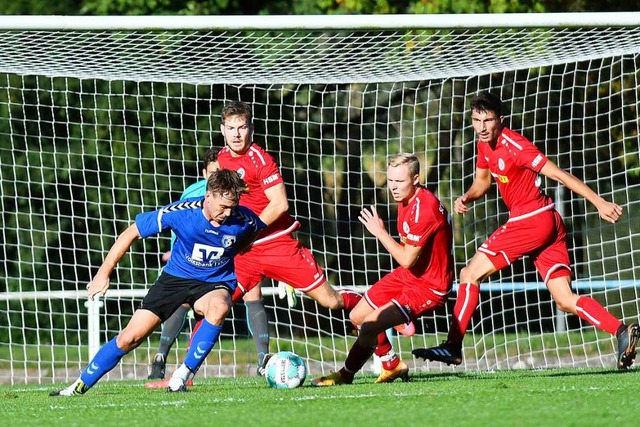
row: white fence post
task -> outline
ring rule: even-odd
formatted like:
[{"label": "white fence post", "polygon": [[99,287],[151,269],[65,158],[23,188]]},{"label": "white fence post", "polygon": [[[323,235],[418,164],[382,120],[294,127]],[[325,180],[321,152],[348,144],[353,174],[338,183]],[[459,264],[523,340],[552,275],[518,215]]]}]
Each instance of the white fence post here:
[{"label": "white fence post", "polygon": [[84,305],[87,307],[88,327],[88,338],[89,360],[92,359],[100,348],[100,308],[105,304],[97,297],[93,300],[87,300]]}]

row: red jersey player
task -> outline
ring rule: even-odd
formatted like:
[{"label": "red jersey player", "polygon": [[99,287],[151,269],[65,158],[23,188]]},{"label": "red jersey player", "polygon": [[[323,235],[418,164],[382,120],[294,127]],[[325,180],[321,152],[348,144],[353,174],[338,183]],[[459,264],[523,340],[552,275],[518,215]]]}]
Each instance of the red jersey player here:
[{"label": "red jersey player", "polygon": [[327,283],[322,269],[316,262],[311,252],[290,234],[300,225],[288,212],[289,207],[284,182],[274,158],[262,148],[253,142],[252,112],[249,106],[242,102],[232,102],[223,108],[221,129],[226,145],[218,154],[218,161],[220,168],[236,170],[247,184],[249,190],[241,199],[240,205],[247,207],[259,215],[267,227],[257,238],[252,246],[243,253],[238,255],[235,262],[239,285],[233,297],[235,302],[253,294],[259,298],[259,284],[265,276],[288,284],[300,291],[306,293],[325,307],[333,309],[344,308],[343,298],[334,288]]},{"label": "red jersey player", "polygon": [[383,369],[376,383],[389,382],[399,378],[408,379],[408,367],[394,352],[384,330],[401,322],[408,322],[443,306],[447,300],[454,276],[454,265],[452,253],[452,231],[449,214],[445,208],[431,192],[419,183],[420,166],[417,157],[411,154],[398,154],[390,158],[388,163],[387,180],[391,194],[398,205],[398,215],[397,230],[400,236],[400,242],[396,241],[387,231],[374,206],[362,209],[359,219],[371,234],[375,236],[390,253],[399,266],[371,287],[350,314],[350,320],[360,327],[360,332],[347,357],[343,368],[326,376],[312,380],[312,386],[328,386],[350,384],[356,372],[360,370],[374,351],[381,359]]},{"label": "red jersey player", "polygon": [[479,300],[479,284],[490,275],[509,265],[526,254],[531,257],[542,279],[560,310],[578,315],[582,319],[618,338],[617,365],[619,369],[628,369],[634,361],[639,333],[638,324],[626,325],[610,313],[591,297],[576,295],[571,288],[570,263],[563,220],[556,210],[552,199],[543,193],[540,187],[540,174],[561,183],[593,204],[604,220],[615,223],[624,212],[619,205],[606,201],[573,175],[560,169],[523,136],[503,126],[500,98],[484,91],[471,102],[472,122],[479,139],[475,178],[470,188],[454,202],[454,211],[464,215],[468,210],[468,204],[484,196],[491,186],[491,176],[496,181],[499,192],[509,210],[509,220],[485,241],[460,273],[460,284],[447,339],[444,343],[434,348],[412,350],[416,357],[457,365],[462,362],[462,341]]},{"label": "red jersey player", "polygon": [[[326,308],[352,310],[361,299],[361,295],[349,290],[336,291],[326,280],[322,269],[317,263],[310,250],[306,248],[290,234],[300,225],[288,213],[289,208],[285,185],[278,166],[272,156],[259,146],[253,142],[253,116],[251,108],[245,103],[237,101],[227,104],[222,111],[221,132],[227,145],[218,153],[218,163],[221,168],[236,170],[247,184],[249,192],[241,198],[240,204],[253,210],[268,227],[258,235],[251,247],[235,258],[236,273],[238,278],[238,286],[233,297],[235,303],[243,298],[246,302],[261,299],[259,284],[265,276],[288,284],[299,291],[305,293]],[[412,323],[406,324],[399,322],[395,327],[401,334],[412,335],[415,330]],[[261,368],[268,362],[268,355],[262,360]]]}]

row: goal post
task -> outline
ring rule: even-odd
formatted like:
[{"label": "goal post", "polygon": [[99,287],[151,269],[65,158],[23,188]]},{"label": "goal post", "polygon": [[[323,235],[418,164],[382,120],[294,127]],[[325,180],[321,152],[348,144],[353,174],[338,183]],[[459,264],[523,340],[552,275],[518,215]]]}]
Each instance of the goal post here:
[{"label": "goal post", "polygon": [[[524,134],[562,168],[579,177],[598,194],[623,206],[626,213],[616,225],[604,222],[588,202],[552,181],[542,182],[546,192],[555,199],[567,225],[576,293],[592,295],[620,319],[637,322],[640,310],[640,224],[633,213],[640,209],[640,156],[637,113],[640,106],[640,13],[437,15],[178,17],[130,17],[0,16],[0,195],[2,202],[0,286],[0,383],[67,381],[76,377],[94,350],[122,329],[162,267],[160,255],[170,247],[168,235],[136,242],[114,272],[106,299],[86,307],[86,286],[117,236],[139,213],[173,201],[200,176],[200,161],[206,148],[223,145],[219,130],[221,107],[237,98],[254,106],[256,141],[276,157],[285,179],[292,213],[303,226],[296,235],[312,250],[333,286],[364,290],[395,266],[386,249],[356,220],[362,206],[375,205],[394,236],[396,213],[386,189],[386,158],[399,151],[416,153],[421,161],[423,182],[452,210],[453,201],[471,184],[475,167],[475,137],[469,118],[469,99],[480,90],[492,90],[504,99],[507,126]],[[490,278],[481,288],[480,305],[464,342],[465,358],[458,370],[615,366],[615,340],[574,317],[559,313],[527,257]],[[271,350],[294,350],[308,361],[311,376],[340,367],[355,338],[346,315],[319,307],[303,295],[294,308],[278,297],[277,286],[268,279],[263,285],[272,335]],[[244,306],[240,303],[226,320],[221,340],[200,372],[205,376],[254,375],[256,352],[246,325]],[[494,188],[465,217],[453,214],[456,274],[507,214]],[[392,337],[395,348],[414,370],[447,371],[454,368],[412,359],[411,348],[435,345],[445,338],[455,293],[445,308],[419,320],[415,337]],[[147,367],[158,345],[159,330],[108,374],[108,379],[146,378]],[[169,365],[183,358],[187,331],[172,348]]]}]

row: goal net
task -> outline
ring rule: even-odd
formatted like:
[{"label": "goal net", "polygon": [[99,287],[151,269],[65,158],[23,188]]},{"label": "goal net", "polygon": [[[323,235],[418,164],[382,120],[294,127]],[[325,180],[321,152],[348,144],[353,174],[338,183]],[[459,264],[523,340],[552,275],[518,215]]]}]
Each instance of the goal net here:
[{"label": "goal net", "polygon": [[[219,130],[221,107],[230,100],[250,102],[255,112],[255,141],[275,155],[285,179],[292,213],[303,225],[297,236],[312,250],[332,285],[364,291],[395,266],[388,252],[357,220],[362,206],[375,205],[396,237],[396,210],[386,187],[386,158],[397,152],[414,152],[421,160],[423,182],[448,206],[471,185],[475,166],[475,139],[469,118],[469,99],[480,90],[491,90],[504,99],[507,125],[528,137],[559,166],[577,176],[600,195],[623,206],[626,213],[616,225],[604,222],[590,203],[550,180],[542,184],[566,220],[575,287],[577,293],[592,296],[625,322],[637,321],[639,313],[640,243],[640,161],[638,123],[640,100],[640,13],[588,14],[448,16],[248,17],[4,17],[0,18],[0,195],[2,200],[0,270],[0,383],[48,382],[74,379],[98,347],[123,328],[162,268],[161,254],[169,248],[169,235],[137,241],[115,270],[107,297],[96,304],[87,304],[85,288],[117,236],[139,213],[177,200],[183,189],[200,178],[202,156],[207,147],[224,145]],[[456,370],[615,366],[615,338],[557,310],[528,257],[482,283],[479,308],[464,342],[465,360]],[[341,367],[355,337],[346,315],[320,307],[302,294],[294,307],[278,296],[277,285],[268,279],[262,285],[271,328],[271,350],[293,350],[305,358],[313,376]],[[256,353],[247,325],[245,305],[238,304],[225,322],[222,336],[200,373],[205,376],[254,376]],[[494,188],[464,216],[454,215],[456,275],[488,235],[506,220],[507,213]],[[445,338],[456,293],[445,308],[419,320],[413,338],[390,335],[397,352],[415,370],[451,370],[444,365],[412,359],[411,348],[433,346]],[[127,355],[107,378],[143,379],[159,342],[158,330],[139,348]],[[187,327],[171,350],[167,371],[183,358],[189,332]]]}]

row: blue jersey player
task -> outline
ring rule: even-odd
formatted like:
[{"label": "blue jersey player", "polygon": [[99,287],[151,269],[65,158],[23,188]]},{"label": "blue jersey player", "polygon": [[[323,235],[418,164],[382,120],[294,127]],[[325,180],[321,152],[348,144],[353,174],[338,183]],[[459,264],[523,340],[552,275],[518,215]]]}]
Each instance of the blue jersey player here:
[{"label": "blue jersey player", "polygon": [[114,368],[123,356],[134,349],[183,303],[191,305],[197,315],[204,319],[194,338],[183,363],[172,375],[168,387],[169,391],[186,391],[186,381],[200,366],[219,338],[224,320],[232,304],[231,296],[236,286],[236,278],[234,270],[234,256],[254,239],[255,235],[266,226],[252,211],[237,205],[240,197],[247,187],[235,170],[219,170],[209,175],[206,196],[179,201],[155,211],[142,213],[136,216],[135,223],[131,225],[119,236],[107,255],[97,273],[87,287],[89,299],[105,294],[110,284],[110,275],[119,261],[137,239],[155,235],[170,228],[176,235],[172,256],[155,284],[151,288],[125,328],[114,338],[102,347],[73,384],[61,390],[52,392],[51,396],[68,396],[83,394],[97,382],[101,377]]}]

